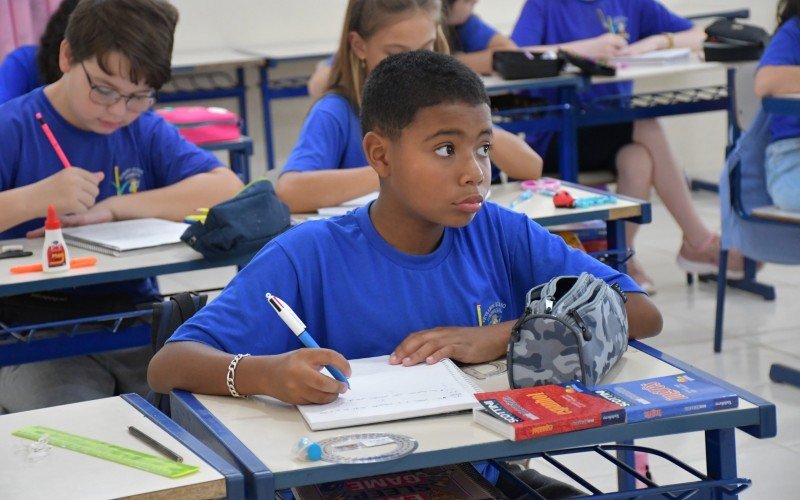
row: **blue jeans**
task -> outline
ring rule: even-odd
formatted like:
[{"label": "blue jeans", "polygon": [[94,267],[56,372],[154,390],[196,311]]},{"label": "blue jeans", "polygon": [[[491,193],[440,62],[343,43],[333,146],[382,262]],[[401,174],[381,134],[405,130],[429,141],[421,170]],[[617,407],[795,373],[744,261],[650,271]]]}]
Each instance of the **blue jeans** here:
[{"label": "blue jeans", "polygon": [[766,148],[766,158],[765,169],[767,189],[775,205],[785,210],[800,211],[800,137],[783,139],[772,143]]}]

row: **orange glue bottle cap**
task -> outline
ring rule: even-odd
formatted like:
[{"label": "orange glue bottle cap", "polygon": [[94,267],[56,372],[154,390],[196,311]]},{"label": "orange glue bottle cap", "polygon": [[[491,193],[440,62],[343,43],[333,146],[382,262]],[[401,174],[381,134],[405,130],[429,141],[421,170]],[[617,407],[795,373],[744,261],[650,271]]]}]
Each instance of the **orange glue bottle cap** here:
[{"label": "orange glue bottle cap", "polygon": [[50,204],[48,207],[48,211],[47,216],[45,223],[45,229],[48,230],[60,229],[61,225],[59,220],[56,215],[54,205]]}]

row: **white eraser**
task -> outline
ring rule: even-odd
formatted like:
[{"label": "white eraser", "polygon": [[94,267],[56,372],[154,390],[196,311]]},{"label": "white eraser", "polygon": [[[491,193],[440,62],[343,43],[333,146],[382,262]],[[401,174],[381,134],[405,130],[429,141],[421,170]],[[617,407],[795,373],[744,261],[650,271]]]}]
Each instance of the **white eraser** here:
[{"label": "white eraser", "polygon": [[13,244],[15,245],[2,245],[2,247],[0,247],[0,252],[23,251],[23,245],[17,244]]}]

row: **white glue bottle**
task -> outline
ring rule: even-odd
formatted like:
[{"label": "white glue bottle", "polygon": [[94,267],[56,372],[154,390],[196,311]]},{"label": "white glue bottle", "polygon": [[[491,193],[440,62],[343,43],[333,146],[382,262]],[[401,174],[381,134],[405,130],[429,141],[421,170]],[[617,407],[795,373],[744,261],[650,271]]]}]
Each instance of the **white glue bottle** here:
[{"label": "white glue bottle", "polygon": [[44,272],[59,272],[69,270],[69,253],[63,238],[60,222],[56,216],[54,207],[51,203],[48,207],[48,212],[45,224],[45,231],[43,248],[42,253],[43,262],[42,263]]}]

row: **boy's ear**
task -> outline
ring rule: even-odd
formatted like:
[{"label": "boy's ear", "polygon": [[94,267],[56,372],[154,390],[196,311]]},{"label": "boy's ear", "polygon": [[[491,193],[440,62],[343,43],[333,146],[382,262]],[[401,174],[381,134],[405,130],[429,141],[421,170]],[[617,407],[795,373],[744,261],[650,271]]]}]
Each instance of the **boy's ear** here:
[{"label": "boy's ear", "polygon": [[388,156],[388,149],[390,145],[389,139],[382,135],[373,131],[369,131],[364,137],[362,145],[368,162],[381,178],[389,177],[391,174],[391,168]]},{"label": "boy's ear", "polygon": [[354,32],[348,32],[348,43],[352,52],[359,60],[364,61],[366,58],[366,43],[362,37],[358,33]]},{"label": "boy's ear", "polygon": [[67,41],[68,40],[62,40],[59,50],[59,68],[62,73],[67,73],[70,69],[72,65],[72,54],[71,47]]}]

